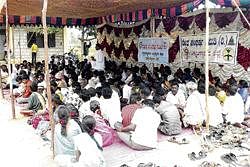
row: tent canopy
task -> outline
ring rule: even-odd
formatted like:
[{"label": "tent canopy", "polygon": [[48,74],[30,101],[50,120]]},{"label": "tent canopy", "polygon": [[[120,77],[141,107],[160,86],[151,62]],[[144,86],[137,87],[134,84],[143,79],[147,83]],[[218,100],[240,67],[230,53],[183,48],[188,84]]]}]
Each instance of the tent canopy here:
[{"label": "tent canopy", "polygon": [[[47,16],[55,17],[78,18],[91,18],[109,15],[121,13],[131,12],[137,10],[152,8],[161,8],[166,7],[179,6],[186,3],[194,1],[195,0],[48,0],[48,7]],[[15,15],[22,16],[20,15],[31,16],[40,16],[43,4],[43,0],[7,0],[8,4],[8,9],[9,15]]]}]

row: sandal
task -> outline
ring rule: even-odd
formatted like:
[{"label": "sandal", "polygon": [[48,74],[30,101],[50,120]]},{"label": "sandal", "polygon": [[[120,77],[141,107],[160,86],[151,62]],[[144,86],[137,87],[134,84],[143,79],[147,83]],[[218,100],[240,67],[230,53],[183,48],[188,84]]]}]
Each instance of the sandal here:
[{"label": "sandal", "polygon": [[228,153],[230,154],[225,154],[221,156],[221,159],[225,162],[231,164],[236,163],[238,161],[236,155],[232,153]]},{"label": "sandal", "polygon": [[190,160],[195,161],[193,160],[198,160],[203,159],[207,157],[207,153],[205,151],[201,151],[198,153],[198,157],[195,152],[189,153],[188,156]]},{"label": "sandal", "polygon": [[124,164],[119,167],[130,167],[128,165]]},{"label": "sandal", "polygon": [[183,139],[179,140],[175,137],[171,137],[168,141],[174,143],[181,144],[179,145],[184,144],[189,144],[189,141],[185,138],[181,138]]},{"label": "sandal", "polygon": [[222,166],[218,163],[212,162],[203,161],[205,162],[203,162],[198,166],[201,167],[220,167]]},{"label": "sandal", "polygon": [[196,156],[195,152],[190,153],[188,154],[188,158],[193,161],[195,161],[197,159]]},{"label": "sandal", "polygon": [[199,160],[207,157],[207,153],[205,151],[201,151],[198,153],[198,157],[195,158],[198,160]]}]

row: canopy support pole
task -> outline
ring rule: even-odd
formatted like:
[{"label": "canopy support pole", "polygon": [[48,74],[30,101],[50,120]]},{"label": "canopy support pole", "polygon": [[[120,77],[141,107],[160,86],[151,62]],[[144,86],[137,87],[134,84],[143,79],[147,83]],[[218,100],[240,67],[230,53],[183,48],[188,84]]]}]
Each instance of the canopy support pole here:
[{"label": "canopy support pole", "polygon": [[209,0],[205,0],[206,19],[206,27],[205,44],[205,103],[206,119],[206,129],[208,133],[209,131],[209,111],[208,104],[209,88],[209,44],[208,46],[209,38],[209,24],[210,20],[209,13],[210,12],[209,5]]},{"label": "canopy support pole", "polygon": [[51,89],[50,86],[49,72],[49,68],[48,61],[49,63],[48,50],[48,35],[46,22],[46,18],[47,8],[48,0],[44,0],[43,2],[42,17],[43,30],[44,36],[44,48],[45,66],[45,72],[46,86],[47,90],[48,104],[49,113],[50,117],[51,133],[51,145],[53,154],[53,158],[55,157],[54,146],[54,121],[52,107]]},{"label": "canopy support pole", "polygon": [[248,20],[242,11],[239,6],[236,2],[235,0],[232,0],[235,5],[243,17],[244,19],[247,23],[250,28],[250,24]]},{"label": "canopy support pole", "polygon": [[11,65],[11,61],[10,48],[9,33],[9,29],[8,14],[8,7],[7,0],[5,4],[6,6],[6,10],[5,8],[6,14],[5,12],[6,16],[6,43],[7,47],[8,63],[8,69],[9,77],[10,91],[11,105],[12,115],[12,119],[16,119],[15,108],[15,103],[13,93],[12,75],[10,74],[12,74]]},{"label": "canopy support pole", "polygon": [[4,98],[3,94],[2,81],[1,68],[0,71],[0,100],[3,100]]}]

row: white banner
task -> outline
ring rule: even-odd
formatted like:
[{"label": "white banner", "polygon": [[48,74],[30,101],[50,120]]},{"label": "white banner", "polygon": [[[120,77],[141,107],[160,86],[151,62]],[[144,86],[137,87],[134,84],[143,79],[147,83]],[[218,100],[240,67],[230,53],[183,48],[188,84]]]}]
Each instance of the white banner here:
[{"label": "white banner", "polygon": [[[239,37],[239,33],[236,31],[228,31],[230,32],[210,33],[209,36],[209,63],[230,64],[236,64],[237,58],[238,43]],[[193,35],[182,37],[180,37],[180,55],[184,63],[185,62],[204,62],[205,58],[205,34],[202,34],[198,35]]]},{"label": "white banner", "polygon": [[138,62],[148,63],[163,64],[168,64],[169,62],[168,50],[169,48],[169,43],[167,38],[139,38],[138,49]]}]

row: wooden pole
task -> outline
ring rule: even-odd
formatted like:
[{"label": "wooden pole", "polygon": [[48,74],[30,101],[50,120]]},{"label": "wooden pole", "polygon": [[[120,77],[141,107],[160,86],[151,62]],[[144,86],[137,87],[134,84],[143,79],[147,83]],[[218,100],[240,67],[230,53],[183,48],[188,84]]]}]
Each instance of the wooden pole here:
[{"label": "wooden pole", "polygon": [[[151,37],[155,37],[155,17],[151,17],[150,20],[150,25],[151,33]],[[151,71],[152,70],[151,72],[153,76],[154,68],[154,63],[151,63],[151,69],[152,67]]]},{"label": "wooden pole", "polygon": [[[22,55],[21,55],[21,40],[20,39],[21,38],[20,27],[18,31],[19,35],[18,45],[19,45],[19,58],[20,60],[19,61],[20,64],[22,62]],[[20,26],[21,27],[21,26]]]},{"label": "wooden pole", "polygon": [[236,2],[235,0],[232,0],[235,5],[244,19],[250,28],[250,24],[248,20],[242,11],[239,6]]},{"label": "wooden pole", "polygon": [[43,2],[42,19],[43,26],[44,40],[44,48],[45,66],[45,74],[47,93],[48,101],[49,113],[50,117],[51,133],[51,145],[53,153],[53,158],[55,157],[54,148],[54,121],[52,107],[51,91],[50,86],[49,72],[49,68],[48,61],[49,63],[48,50],[48,35],[47,31],[46,18],[47,8],[48,0],[44,0]]},{"label": "wooden pole", "polygon": [[8,68],[9,76],[10,92],[11,104],[12,114],[12,118],[15,119],[16,119],[15,110],[15,105],[13,93],[12,75],[10,74],[12,74],[11,67],[11,60],[10,49],[9,34],[9,29],[8,14],[8,4],[6,0],[6,9],[5,7],[6,13],[5,12],[6,16],[6,43],[7,47],[8,63]]},{"label": "wooden pole", "polygon": [[205,100],[206,104],[205,102],[206,119],[206,129],[208,133],[209,131],[209,115],[208,100],[209,92],[208,94],[209,90],[209,53],[208,55],[209,47],[208,43],[209,41],[209,24],[210,20],[209,15],[209,0],[205,0],[206,17],[206,28],[205,45]]},{"label": "wooden pole", "polygon": [[0,100],[4,99],[2,85],[2,81],[1,68],[0,70]]}]

